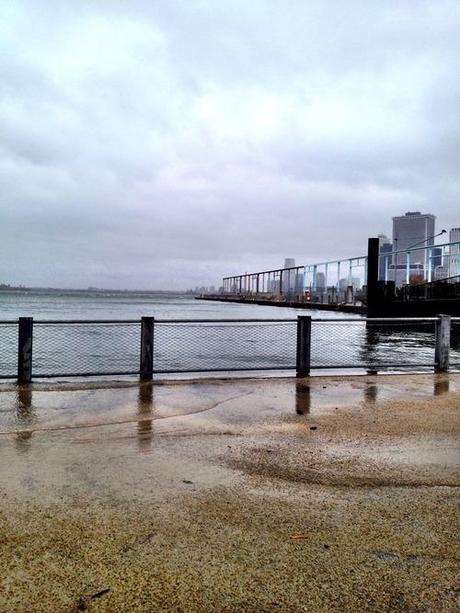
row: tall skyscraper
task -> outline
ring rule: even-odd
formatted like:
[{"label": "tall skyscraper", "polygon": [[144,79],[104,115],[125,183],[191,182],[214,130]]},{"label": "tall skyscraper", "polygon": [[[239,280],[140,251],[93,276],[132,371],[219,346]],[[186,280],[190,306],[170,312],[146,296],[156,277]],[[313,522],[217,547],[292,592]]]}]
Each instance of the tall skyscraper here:
[{"label": "tall skyscraper", "polygon": [[[395,251],[399,251],[407,249],[416,243],[419,247],[434,245],[433,235],[435,234],[435,216],[430,214],[422,214],[419,212],[408,212],[403,216],[393,217],[393,247]],[[404,254],[399,254],[396,259],[397,264],[401,263],[405,264],[405,258]]]},{"label": "tall skyscraper", "polygon": [[[283,273],[282,290],[285,293],[290,293],[295,291],[296,279],[296,271],[290,271]],[[284,265],[284,270],[288,269],[295,268],[295,258],[285,258]]]},{"label": "tall skyscraper", "polygon": [[[435,216],[431,214],[423,214],[419,212],[408,212],[403,216],[399,216],[393,217],[393,251],[400,251],[412,248],[414,246],[421,247],[425,247],[434,245],[435,224]],[[419,250],[411,253],[410,259],[409,278],[428,278],[428,250]],[[407,270],[407,261],[405,252],[394,256],[394,261],[392,266],[393,272],[393,277],[397,285],[401,285],[406,282]]]},{"label": "tall skyscraper", "polygon": [[[460,276],[460,244],[455,245],[451,245],[449,248],[449,258],[448,277]],[[452,228],[449,233],[449,242],[460,242],[460,228],[459,227],[455,228]]]}]

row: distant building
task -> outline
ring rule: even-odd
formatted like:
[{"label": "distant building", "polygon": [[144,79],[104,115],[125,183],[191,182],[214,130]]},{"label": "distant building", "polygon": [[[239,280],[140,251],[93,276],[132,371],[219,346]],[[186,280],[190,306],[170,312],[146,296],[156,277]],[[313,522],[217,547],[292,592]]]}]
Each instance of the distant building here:
[{"label": "distant building", "polygon": [[303,293],[304,289],[304,274],[302,273],[296,273],[295,278],[295,290],[296,294]]},{"label": "distant building", "polygon": [[[408,212],[403,216],[399,216],[393,217],[393,246],[395,251],[399,251],[411,248],[415,244],[420,247],[434,245],[434,240],[433,236],[435,233],[435,216],[431,214],[422,214],[419,212]],[[405,264],[405,254],[401,254],[396,257],[396,264]]]},{"label": "distant building", "polygon": [[[455,245],[451,245],[449,248],[449,265],[448,276],[451,277],[460,275],[460,244]],[[452,228],[449,233],[449,242],[460,242],[460,228]]]},{"label": "distant building", "polygon": [[[287,270],[289,271],[283,273],[282,287],[283,293],[291,293],[295,292],[296,282],[296,271],[292,270]],[[295,268],[296,264],[294,258],[285,258],[284,265],[284,270],[289,269]]]},{"label": "distant building", "polygon": [[381,256],[379,259],[379,280],[389,280],[388,271],[392,263],[392,257],[390,256],[385,257],[385,255],[391,253],[393,250],[393,246],[391,241],[386,235],[382,234],[378,234],[379,244],[379,255]]},{"label": "distant building", "polygon": [[433,271],[436,267],[443,265],[442,248],[440,247],[434,247],[431,251],[431,267]]},{"label": "distant building", "polygon": [[316,275],[316,289],[319,291],[324,291],[324,290],[326,286],[326,280],[325,273],[321,272],[317,272]]},{"label": "distant building", "polygon": [[[431,214],[423,214],[419,212],[408,212],[403,216],[399,216],[393,217],[393,251],[402,251],[415,247],[424,247],[434,245],[435,223],[435,216]],[[428,250],[421,250],[419,251],[411,252],[409,270],[409,281],[418,281],[428,277]],[[391,275],[397,286],[403,285],[407,279],[407,259],[405,253],[401,253],[393,257],[394,260],[391,267]]]},{"label": "distant building", "polygon": [[361,279],[358,277],[344,277],[339,279],[339,286],[338,288],[340,292],[346,293],[349,286],[353,287],[353,291],[361,290]]},{"label": "distant building", "polygon": [[449,275],[449,270],[448,266],[440,265],[434,269],[434,281],[439,280],[447,278]]}]

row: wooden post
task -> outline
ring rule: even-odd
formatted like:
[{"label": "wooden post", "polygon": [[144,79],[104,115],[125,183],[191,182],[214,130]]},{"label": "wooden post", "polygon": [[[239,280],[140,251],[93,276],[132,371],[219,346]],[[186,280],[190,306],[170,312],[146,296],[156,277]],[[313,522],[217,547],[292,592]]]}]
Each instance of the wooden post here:
[{"label": "wooden post", "polygon": [[382,308],[381,299],[379,295],[378,286],[379,248],[379,238],[368,238],[368,245],[367,270],[367,317],[376,317],[381,315]]},{"label": "wooden post", "polygon": [[435,347],[435,372],[444,372],[448,371],[449,367],[450,333],[451,325],[451,317],[448,315],[442,314],[437,316],[438,318],[436,322]]},{"label": "wooden post", "polygon": [[154,338],[154,317],[142,317],[141,322],[141,340],[140,363],[140,380],[151,380],[153,375],[153,360]]},{"label": "wooden post", "polygon": [[20,317],[18,321],[19,322],[18,337],[18,347],[17,380],[18,384],[26,384],[31,382],[32,378],[32,351],[33,329],[33,318],[29,317]]},{"label": "wooden post", "polygon": [[310,372],[311,354],[311,316],[298,316],[297,323],[297,345],[296,368],[296,376],[299,377],[309,376]]}]

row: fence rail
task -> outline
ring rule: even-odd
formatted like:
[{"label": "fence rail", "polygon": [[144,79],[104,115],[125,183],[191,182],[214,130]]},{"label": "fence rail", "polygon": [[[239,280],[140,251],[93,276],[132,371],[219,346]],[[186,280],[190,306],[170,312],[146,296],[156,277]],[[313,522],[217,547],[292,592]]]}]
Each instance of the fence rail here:
[{"label": "fence rail", "polygon": [[273,371],[295,371],[298,376],[307,376],[312,370],[353,369],[370,372],[427,369],[442,371],[460,367],[460,318],[441,315],[427,318],[316,318],[301,315],[296,319],[180,319],[170,320],[145,317],[139,320],[36,320],[24,317],[17,320],[0,320],[0,379],[17,379],[19,383],[28,383],[34,378],[138,375],[143,379],[150,379],[154,374],[183,373]]}]

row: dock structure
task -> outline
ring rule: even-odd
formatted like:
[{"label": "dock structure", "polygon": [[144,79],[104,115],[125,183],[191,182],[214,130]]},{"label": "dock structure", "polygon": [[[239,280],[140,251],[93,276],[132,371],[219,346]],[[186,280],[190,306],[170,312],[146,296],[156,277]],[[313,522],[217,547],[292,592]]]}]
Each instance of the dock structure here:
[{"label": "dock structure", "polygon": [[[198,296],[199,299],[301,308],[313,308],[323,310],[334,310],[366,314],[371,317],[398,316],[431,316],[441,312],[456,316],[460,315],[460,261],[453,272],[453,255],[460,252],[460,241],[388,252],[380,250],[380,238],[369,238],[366,255],[297,266],[260,271],[223,277],[221,293]],[[448,272],[446,277],[438,279],[439,271],[444,269]],[[403,258],[405,275],[403,279],[401,272]],[[444,260],[450,266],[443,266]]]}]

